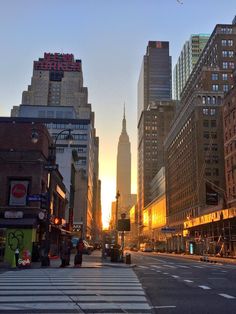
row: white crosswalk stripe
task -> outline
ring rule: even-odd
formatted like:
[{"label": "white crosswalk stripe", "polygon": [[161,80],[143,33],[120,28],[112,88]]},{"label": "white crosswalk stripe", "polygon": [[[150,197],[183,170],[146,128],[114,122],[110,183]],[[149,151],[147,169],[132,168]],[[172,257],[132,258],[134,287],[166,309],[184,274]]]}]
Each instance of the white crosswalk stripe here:
[{"label": "white crosswalk stripe", "polygon": [[114,268],[72,269],[49,269],[31,269],[19,271],[9,271],[1,274],[0,281],[0,313],[49,313],[65,313],[69,314],[76,313],[151,313],[151,308],[149,305],[144,292],[140,283],[132,269],[124,268]]}]

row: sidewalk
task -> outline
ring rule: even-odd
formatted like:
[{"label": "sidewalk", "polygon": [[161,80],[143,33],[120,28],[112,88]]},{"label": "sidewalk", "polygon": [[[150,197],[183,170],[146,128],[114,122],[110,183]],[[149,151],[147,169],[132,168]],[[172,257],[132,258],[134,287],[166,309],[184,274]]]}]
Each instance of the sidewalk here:
[{"label": "sidewalk", "polygon": [[185,259],[197,260],[200,261],[204,262],[221,263],[236,264],[236,258],[230,258],[213,256],[204,255],[206,256],[196,255],[192,255],[173,253],[156,253],[154,252],[155,255],[165,256],[172,257],[179,257]]},{"label": "sidewalk", "polygon": [[[117,267],[126,268],[133,267],[136,265],[132,264],[118,263],[114,263],[110,261],[110,257],[105,258],[107,259],[102,259],[102,251],[98,250],[94,250],[91,255],[88,255],[84,254],[83,256],[83,260],[81,268],[91,268],[112,267]],[[54,259],[50,259],[50,268],[59,268],[61,264],[61,261],[59,257]],[[71,254],[70,263],[70,265],[65,267],[66,268],[73,268],[74,266],[74,258],[75,254]],[[32,263],[31,268],[41,268],[41,262],[36,262]]]}]

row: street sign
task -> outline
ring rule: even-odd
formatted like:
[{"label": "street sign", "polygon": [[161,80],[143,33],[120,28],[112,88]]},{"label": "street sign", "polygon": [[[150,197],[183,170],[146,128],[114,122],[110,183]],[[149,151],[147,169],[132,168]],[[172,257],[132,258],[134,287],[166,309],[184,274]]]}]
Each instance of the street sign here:
[{"label": "street sign", "polygon": [[52,171],[53,170],[57,170],[58,169],[58,165],[57,164],[55,165],[44,165],[44,169],[47,170]]},{"label": "street sign", "polygon": [[176,228],[167,227],[163,227],[162,229],[161,227],[161,232],[164,233],[169,233],[177,231],[174,229]]},{"label": "street sign", "polygon": [[28,201],[41,201],[41,194],[30,194],[32,195],[28,195],[27,198]]}]

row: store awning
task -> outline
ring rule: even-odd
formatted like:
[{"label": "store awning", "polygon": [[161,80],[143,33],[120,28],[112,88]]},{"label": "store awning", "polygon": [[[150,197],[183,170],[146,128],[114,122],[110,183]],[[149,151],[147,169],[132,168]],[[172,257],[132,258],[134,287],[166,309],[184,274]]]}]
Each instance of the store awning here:
[{"label": "store awning", "polygon": [[37,219],[35,218],[24,218],[20,219],[0,219],[0,228],[8,228],[21,227],[32,228],[36,228],[37,224]]}]

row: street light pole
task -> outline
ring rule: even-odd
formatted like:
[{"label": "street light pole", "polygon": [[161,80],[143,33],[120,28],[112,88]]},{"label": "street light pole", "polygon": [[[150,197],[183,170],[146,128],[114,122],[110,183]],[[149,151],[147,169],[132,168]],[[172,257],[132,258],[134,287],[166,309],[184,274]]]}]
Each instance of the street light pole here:
[{"label": "street light pole", "polygon": [[115,222],[115,226],[116,234],[115,243],[118,244],[118,200],[120,196],[119,190],[118,192],[117,190],[116,197],[116,207]]}]

